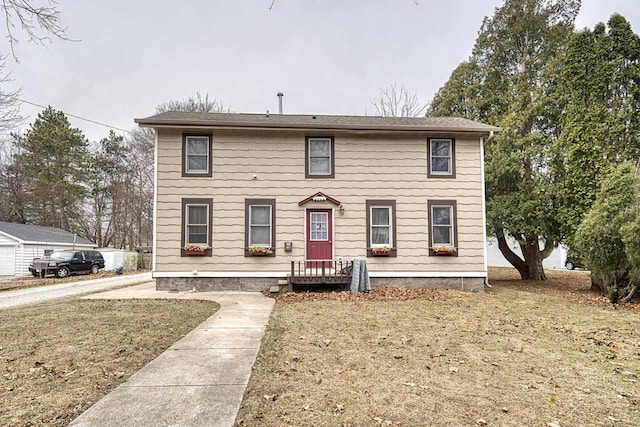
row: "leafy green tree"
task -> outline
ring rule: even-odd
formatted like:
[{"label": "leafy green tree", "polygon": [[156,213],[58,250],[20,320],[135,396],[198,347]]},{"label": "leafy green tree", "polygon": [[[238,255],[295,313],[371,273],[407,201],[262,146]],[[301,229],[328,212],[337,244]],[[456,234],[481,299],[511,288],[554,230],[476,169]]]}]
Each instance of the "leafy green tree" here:
[{"label": "leafy green tree", "polygon": [[39,225],[57,227],[72,231],[77,224],[86,193],[84,172],[88,158],[87,141],[79,129],[72,128],[66,116],[60,111],[48,107],[40,113],[23,136],[15,135],[14,142],[17,148],[13,163],[10,167],[11,171],[21,174],[22,185],[25,195],[24,208],[26,212],[25,219]]},{"label": "leafy green tree", "polygon": [[593,203],[609,165],[626,161],[637,161],[640,157],[640,37],[633,33],[628,21],[620,15],[616,14],[610,17],[606,28],[603,23],[597,24],[593,30],[586,30],[576,33],[568,44],[561,74],[559,90],[567,99],[566,113],[562,116],[563,130],[557,142],[558,149],[565,153],[558,172],[563,176],[560,193],[563,207],[561,214],[562,223],[567,225],[566,234],[571,239],[582,219]]},{"label": "leafy green tree", "polygon": [[575,235],[575,243],[592,275],[593,279],[599,283],[603,293],[613,302],[626,297],[634,292],[640,270],[640,246],[636,232],[640,229],[640,213],[637,206],[638,196],[638,179],[635,175],[633,164],[624,163],[614,168],[603,180],[601,188],[591,210],[586,214]]},{"label": "leafy green tree", "polygon": [[[561,206],[557,196],[559,176],[555,175],[559,153],[554,148],[553,142],[560,132],[557,119],[562,111],[562,103],[551,96],[557,86],[556,77],[559,66],[558,55],[573,32],[573,23],[580,7],[579,0],[506,0],[502,7],[497,8],[492,18],[485,18],[469,60],[461,64],[434,98],[429,111],[429,115],[455,115],[481,121],[502,127],[504,131],[486,146],[486,172],[487,226],[489,234],[496,236],[501,253],[519,272],[523,279],[542,280],[546,279],[542,262],[565,236],[557,215]],[[512,251],[505,237],[510,235],[516,239],[522,252],[522,257]]]}]

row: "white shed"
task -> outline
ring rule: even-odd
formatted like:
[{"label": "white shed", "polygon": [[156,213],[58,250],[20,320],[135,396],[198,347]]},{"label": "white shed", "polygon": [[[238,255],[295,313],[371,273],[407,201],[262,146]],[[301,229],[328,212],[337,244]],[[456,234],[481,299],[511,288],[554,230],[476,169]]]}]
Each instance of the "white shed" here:
[{"label": "white shed", "polygon": [[[513,267],[504,257],[498,247],[498,242],[495,237],[488,238],[486,243],[487,255],[487,262],[489,267]],[[567,257],[567,248],[561,245],[555,248],[549,257],[543,260],[543,267],[546,269],[565,269],[564,265]],[[513,237],[507,236],[507,242],[512,251],[522,258],[522,252],[518,243]],[[540,241],[540,246],[541,248],[545,245]]]},{"label": "white shed", "polygon": [[33,258],[41,257],[53,250],[62,249],[93,249],[97,245],[86,239],[82,238],[62,229],[23,224],[4,222],[0,222],[0,276],[22,276],[30,274],[28,268]]}]

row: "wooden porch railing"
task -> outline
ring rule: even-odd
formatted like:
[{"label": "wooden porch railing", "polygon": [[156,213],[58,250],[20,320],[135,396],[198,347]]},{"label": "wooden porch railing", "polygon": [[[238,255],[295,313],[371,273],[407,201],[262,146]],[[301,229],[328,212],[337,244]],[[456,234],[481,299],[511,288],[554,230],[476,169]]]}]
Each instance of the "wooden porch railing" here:
[{"label": "wooden porch railing", "polygon": [[341,285],[346,288],[351,282],[351,274],[353,267],[353,263],[349,261],[291,261],[291,273],[289,278],[291,285]]}]

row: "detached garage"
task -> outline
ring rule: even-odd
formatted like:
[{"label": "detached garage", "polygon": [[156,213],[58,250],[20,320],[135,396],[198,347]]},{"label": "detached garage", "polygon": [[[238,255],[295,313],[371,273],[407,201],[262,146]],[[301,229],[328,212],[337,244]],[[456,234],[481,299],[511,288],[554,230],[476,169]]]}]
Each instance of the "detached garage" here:
[{"label": "detached garage", "polygon": [[57,249],[92,249],[97,246],[88,240],[77,236],[63,229],[5,222],[0,222],[0,276],[22,276],[30,274],[28,268],[33,258],[41,257]]}]

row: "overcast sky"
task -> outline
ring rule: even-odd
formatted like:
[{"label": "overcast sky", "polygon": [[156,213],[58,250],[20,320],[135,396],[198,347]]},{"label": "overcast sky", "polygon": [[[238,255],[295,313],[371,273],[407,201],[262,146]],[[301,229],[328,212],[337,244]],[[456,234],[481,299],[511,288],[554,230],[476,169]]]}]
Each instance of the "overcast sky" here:
[{"label": "overcast sky", "polygon": [[[22,88],[22,99],[123,129],[136,127],[132,119],[152,115],[157,104],[173,99],[183,99],[200,91],[220,99],[235,112],[278,112],[276,92],[284,92],[284,112],[294,114],[376,114],[370,100],[378,95],[380,89],[393,84],[403,85],[416,94],[421,102],[428,103],[458,64],[468,58],[484,16],[491,16],[503,0],[417,0],[344,0],[277,0],[270,11],[271,0],[154,0],[59,0],[62,22],[73,41],[54,40],[45,47],[23,41],[17,46],[18,64],[8,57],[7,64],[14,86]],[[583,0],[577,28],[592,27],[616,12],[625,16],[637,34],[640,28],[640,0]],[[109,129],[70,117],[72,125],[81,129],[89,140],[96,141],[108,135]],[[24,104],[20,110],[30,124],[42,109]],[[3,52],[8,52],[8,46],[0,43]]]}]

